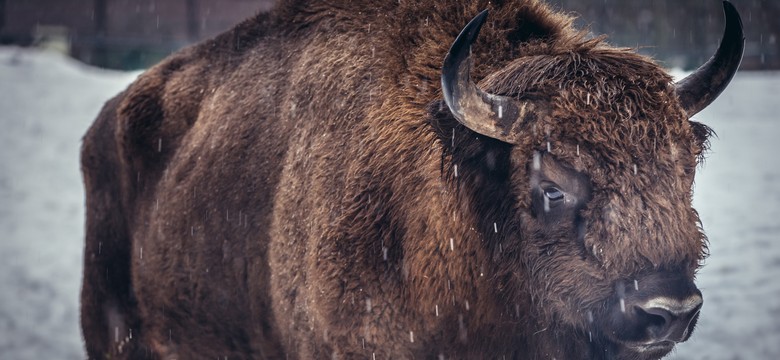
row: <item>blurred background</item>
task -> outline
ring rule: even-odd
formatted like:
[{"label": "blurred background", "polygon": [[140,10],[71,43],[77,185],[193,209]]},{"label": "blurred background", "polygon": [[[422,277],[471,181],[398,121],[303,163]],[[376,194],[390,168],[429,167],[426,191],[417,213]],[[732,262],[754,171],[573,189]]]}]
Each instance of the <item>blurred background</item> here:
[{"label": "blurred background", "polygon": [[[223,31],[258,11],[267,10],[274,4],[271,0],[0,0],[0,44],[55,48],[85,63],[111,69],[138,69],[148,67],[175,50]],[[608,34],[613,44],[638,48],[642,52],[664,62],[668,67],[689,70],[703,63],[715,50],[722,33],[723,19],[721,1],[687,0],[548,0],[557,7],[579,15],[579,26],[588,27],[596,34]],[[733,0],[745,22],[747,42],[742,70],[780,69],[780,0]]]},{"label": "blurred background", "polygon": [[272,0],[0,0],[0,44],[54,48],[88,64],[104,68],[130,70],[148,67],[179,48],[220,33],[256,13],[271,8]]}]

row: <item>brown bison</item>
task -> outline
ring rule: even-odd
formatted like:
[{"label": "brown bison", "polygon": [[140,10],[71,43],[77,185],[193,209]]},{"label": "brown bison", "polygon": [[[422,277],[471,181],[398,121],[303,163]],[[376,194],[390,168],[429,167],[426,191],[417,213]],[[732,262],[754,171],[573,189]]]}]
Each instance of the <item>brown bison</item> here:
[{"label": "brown bison", "polygon": [[707,146],[710,128],[689,119],[716,98],[739,66],[744,42],[739,16],[733,6],[725,2],[726,32],[715,56],[694,73],[677,84],[652,60],[625,49],[615,48],[572,27],[572,19],[534,0],[496,1],[286,1],[217,37],[174,54],[139,77],[128,89],[107,103],[83,141],[82,161],[87,197],[86,247],[81,312],[88,357],[118,359],[363,358],[659,359],[692,334],[703,300],[692,280],[706,253],[706,240],[691,202],[694,171]]}]

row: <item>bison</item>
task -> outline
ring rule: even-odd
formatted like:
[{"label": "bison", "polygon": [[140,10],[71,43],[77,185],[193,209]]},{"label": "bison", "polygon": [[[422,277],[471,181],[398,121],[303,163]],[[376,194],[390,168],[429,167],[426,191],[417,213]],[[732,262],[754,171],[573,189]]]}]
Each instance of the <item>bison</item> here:
[{"label": "bison", "polygon": [[654,60],[574,28],[571,18],[535,0],[459,1],[289,0],[216,37],[175,53],[143,74],[123,92],[107,102],[83,140],[82,156],[87,212],[81,320],[88,357],[117,359],[458,358],[568,359],[657,359],[691,336],[703,302],[693,279],[707,253],[707,242],[692,202],[692,182],[712,130],[690,118],[713,101],[729,82],[740,64],[744,42],[741,21],[733,5],[724,2],[727,27],[715,56],[688,77],[676,83]]}]

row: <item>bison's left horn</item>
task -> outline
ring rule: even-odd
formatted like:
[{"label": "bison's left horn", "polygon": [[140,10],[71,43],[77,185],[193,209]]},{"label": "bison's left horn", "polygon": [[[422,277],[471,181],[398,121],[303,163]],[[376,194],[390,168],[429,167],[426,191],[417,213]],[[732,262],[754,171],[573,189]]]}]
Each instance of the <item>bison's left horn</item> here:
[{"label": "bison's left horn", "polygon": [[444,61],[441,78],[445,102],[456,119],[462,124],[477,133],[509,143],[517,143],[518,135],[517,131],[513,131],[514,125],[533,113],[534,103],[516,101],[508,97],[500,96],[484,92],[477,87],[470,78],[471,58],[471,46],[478,34],[488,14],[488,10],[484,10],[470,21],[460,33],[451,47]]},{"label": "bison's left horn", "polygon": [[702,110],[716,99],[719,94],[724,90],[735,74],[741,62],[745,39],[739,14],[733,5],[725,0],[723,4],[726,22],[724,33],[720,44],[715,54],[703,65],[694,72],[676,84],[676,93],[689,118]]}]

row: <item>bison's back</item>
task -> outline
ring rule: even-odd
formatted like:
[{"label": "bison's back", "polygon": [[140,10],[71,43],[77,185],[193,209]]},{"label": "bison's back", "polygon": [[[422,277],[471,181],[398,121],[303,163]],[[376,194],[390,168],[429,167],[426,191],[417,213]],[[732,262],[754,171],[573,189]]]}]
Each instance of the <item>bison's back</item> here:
[{"label": "bison's back", "polygon": [[[253,353],[276,348],[261,334],[269,329],[266,250],[269,216],[289,135],[288,124],[279,120],[277,97],[285,85],[279,50],[266,48],[274,45],[256,41],[253,59],[246,61],[238,51],[210,50],[220,39],[178,53],[139,77],[126,91],[107,104],[84,139],[82,158],[87,197],[87,240],[85,256],[85,276],[82,294],[82,324],[90,358],[100,358],[113,354],[133,358],[152,353],[177,355],[185,359]],[[188,342],[186,349],[174,344]]]},{"label": "bison's back", "polygon": [[[265,34],[262,15],[219,37],[177,53],[140,76],[126,91],[108,103],[85,137],[82,158],[87,196],[87,234],[84,287],[82,293],[82,324],[90,357],[118,354],[132,358],[151,353],[191,358],[254,354],[279,357],[274,313],[270,311],[273,290],[284,315],[291,315],[296,299],[293,289],[306,280],[295,276],[301,269],[305,245],[287,243],[291,235],[304,240],[317,229],[301,229],[290,207],[302,205],[313,211],[333,204],[299,204],[313,192],[341,189],[342,169],[317,170],[353,139],[348,133],[367,105],[354,97],[371,83],[370,77],[355,73],[369,64],[355,60],[368,57],[372,50],[353,35],[303,37],[295,42],[278,34]],[[270,280],[269,263],[282,263],[286,270],[277,272],[275,281]],[[267,254],[275,236],[275,256]],[[321,41],[331,46],[312,46]]]}]

